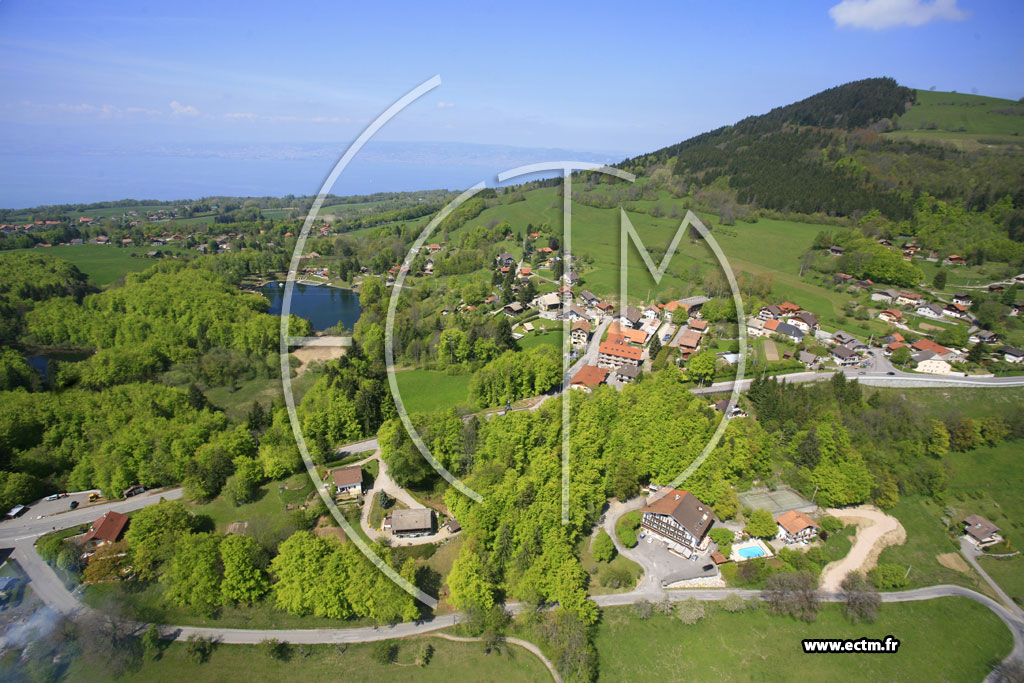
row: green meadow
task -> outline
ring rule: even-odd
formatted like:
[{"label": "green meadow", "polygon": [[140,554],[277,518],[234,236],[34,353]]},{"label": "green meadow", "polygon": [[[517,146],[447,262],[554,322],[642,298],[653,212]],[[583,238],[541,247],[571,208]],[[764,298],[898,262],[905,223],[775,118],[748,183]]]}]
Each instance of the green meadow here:
[{"label": "green meadow", "polygon": [[[35,250],[68,261],[76,266],[98,285],[103,286],[111,284],[130,272],[145,270],[156,263],[155,259],[145,258],[146,252],[158,249],[153,247],[118,247],[107,245],[82,244],[78,245],[52,246],[48,248],[36,247]],[[160,248],[162,252],[167,248]]]},{"label": "green meadow", "polygon": [[[986,608],[966,598],[943,598],[918,602],[883,604],[875,623],[850,624],[837,604],[824,605],[816,621],[810,624],[787,617],[770,616],[763,607],[738,613],[727,613],[719,607],[705,603],[708,615],[696,625],[686,625],[676,618],[657,614],[646,620],[638,619],[629,607],[607,608],[599,625],[595,641],[600,663],[599,681],[652,680],[811,681],[841,680],[902,681],[980,681],[988,674],[991,662],[1008,654],[1012,647],[1012,636],[1001,620]],[[896,654],[804,655],[801,643],[804,638],[884,638],[890,634],[901,641]]]}]

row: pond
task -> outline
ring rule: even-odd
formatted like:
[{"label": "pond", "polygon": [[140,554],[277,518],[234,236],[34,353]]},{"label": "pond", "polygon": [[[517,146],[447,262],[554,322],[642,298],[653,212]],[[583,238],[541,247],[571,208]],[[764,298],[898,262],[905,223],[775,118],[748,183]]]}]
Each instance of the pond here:
[{"label": "pond", "polygon": [[[309,320],[315,331],[322,331],[339,323],[343,323],[347,332],[351,332],[361,313],[358,295],[351,290],[334,287],[299,284],[295,284],[291,302],[291,313]],[[285,288],[283,283],[272,282],[263,286],[262,291],[270,303],[269,313],[276,315],[280,315],[283,304]]]},{"label": "pond", "polygon": [[40,375],[44,381],[49,380],[48,373],[50,363],[54,361],[63,362],[78,362],[89,357],[93,354],[88,351],[41,351],[28,356],[27,360],[30,366],[34,368]]}]

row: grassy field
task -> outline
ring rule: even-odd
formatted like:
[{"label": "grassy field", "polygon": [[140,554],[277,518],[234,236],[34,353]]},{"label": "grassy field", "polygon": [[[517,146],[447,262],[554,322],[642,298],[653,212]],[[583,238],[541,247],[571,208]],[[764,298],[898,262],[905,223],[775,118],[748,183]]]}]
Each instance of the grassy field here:
[{"label": "grassy field", "polygon": [[[563,331],[558,328],[551,328],[551,321],[546,321],[549,325],[549,329],[545,332],[539,332],[527,333],[518,343],[523,351],[527,351],[542,345],[549,345],[556,349],[561,349],[563,338]],[[538,326],[538,321],[533,321],[534,326]]]},{"label": "grassy field", "polygon": [[980,557],[979,563],[983,570],[1019,605],[1024,606],[1024,556],[1019,555],[1015,557],[998,559],[987,557]]},{"label": "grassy field", "polygon": [[[283,396],[283,386],[280,378],[257,378],[242,383],[233,392],[226,386],[209,388],[204,394],[211,404],[221,409],[232,420],[243,420],[256,399],[268,409],[276,398]],[[292,379],[292,388],[296,401],[301,401],[302,396],[310,389],[319,377],[320,373],[308,371]]]},{"label": "grassy field", "polygon": [[966,453],[949,453],[944,459],[950,470],[950,504],[958,518],[980,513],[1002,529],[1003,536],[1015,547],[1024,547],[1024,497],[1021,492],[1024,481],[1024,470],[1021,466],[1022,441],[1008,441],[993,447],[980,448]]},{"label": "grassy field", "polygon": [[879,556],[879,563],[896,563],[910,568],[908,588],[913,588],[931,585],[948,584],[960,585],[986,593],[986,587],[975,572],[965,574],[942,565],[936,558],[940,555],[958,552],[959,546],[947,532],[941,521],[943,508],[932,501],[918,498],[904,499],[887,511],[901,522],[907,533],[906,544],[887,547]]},{"label": "grassy field", "polygon": [[313,491],[313,482],[305,471],[293,475],[284,481],[273,481],[261,486],[257,499],[253,502],[236,507],[223,496],[219,497],[208,503],[190,505],[190,509],[197,515],[205,515],[212,520],[217,531],[224,533],[230,523],[238,521],[249,521],[251,532],[257,530],[270,535],[290,534],[295,528],[286,509],[287,506],[302,503]]},{"label": "grassy field", "polygon": [[144,270],[155,264],[156,260],[143,257],[146,252],[154,249],[150,247],[119,247],[100,245],[85,244],[58,246],[46,248],[37,248],[31,251],[47,254],[68,261],[76,266],[98,285],[103,286],[110,284],[121,278],[127,273]]},{"label": "grassy field", "polygon": [[[158,660],[146,660],[140,668],[128,674],[129,679],[173,683],[183,680],[249,683],[255,677],[265,680],[346,681],[378,681],[399,678],[417,681],[447,683],[453,680],[500,680],[508,683],[551,680],[540,659],[521,648],[510,646],[498,654],[485,654],[480,644],[451,642],[436,637],[393,641],[398,648],[396,662],[389,665],[378,664],[373,657],[373,644],[320,645],[289,648],[288,659],[270,659],[259,646],[218,645],[206,663],[195,663],[187,656],[185,644],[176,643],[168,645]],[[67,680],[98,681],[120,680],[78,658],[68,672]],[[423,642],[431,643],[435,653],[426,667],[414,666]]]},{"label": "grassy field", "polygon": [[944,419],[950,416],[977,417],[1007,412],[1024,402],[1024,387],[998,388],[975,388],[958,387],[954,388],[920,388],[910,389],[888,388],[870,388],[870,392],[878,391],[897,396],[903,400],[910,402],[916,411],[937,419]]},{"label": "grassy field", "polygon": [[414,369],[398,372],[396,376],[402,399],[407,411],[411,413],[422,413],[448,409],[467,402],[470,375],[449,375],[441,371]]},{"label": "grassy field", "polygon": [[[986,608],[965,598],[945,598],[932,601],[883,605],[876,623],[852,625],[842,616],[840,605],[824,605],[816,623],[808,624],[785,617],[772,617],[762,609],[731,614],[711,606],[709,615],[696,626],[687,626],[675,618],[659,615],[641,621],[626,607],[606,609],[596,637],[601,681],[650,680],[678,680],[682,677],[693,680],[766,681],[851,680],[914,680],[977,681],[985,678],[993,658],[1006,656],[1012,646],[1012,636],[1000,620]],[[801,646],[802,638],[884,638],[889,634],[902,641],[897,654],[864,654],[804,656]]]},{"label": "grassy field", "polygon": [[1010,100],[969,94],[918,90],[916,104],[898,118],[898,128],[905,131],[917,131],[931,133],[933,137],[944,137],[944,133],[954,132],[967,136],[1005,136],[1024,135],[1024,104]]}]

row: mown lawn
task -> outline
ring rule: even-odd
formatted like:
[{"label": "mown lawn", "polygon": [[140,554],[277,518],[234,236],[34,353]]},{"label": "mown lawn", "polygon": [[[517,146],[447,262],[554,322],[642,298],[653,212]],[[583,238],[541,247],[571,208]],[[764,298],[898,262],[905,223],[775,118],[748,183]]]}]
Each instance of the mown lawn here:
[{"label": "mown lawn", "polygon": [[468,391],[471,375],[449,375],[441,371],[421,369],[399,371],[396,376],[402,399],[408,413],[425,413],[448,409],[468,402]]},{"label": "mown lawn", "polygon": [[[105,286],[114,282],[130,272],[144,270],[156,264],[158,260],[144,257],[145,252],[158,249],[154,247],[118,247],[107,245],[82,244],[76,245],[55,246],[47,248],[37,248],[33,251],[53,256],[74,264],[94,282],[98,285]],[[166,253],[167,248],[158,248]]]},{"label": "mown lawn", "polygon": [[[927,601],[883,605],[876,623],[852,625],[843,617],[840,605],[824,605],[816,622],[809,624],[786,617],[772,617],[762,608],[733,614],[706,604],[710,615],[692,627],[672,617],[656,615],[647,620],[637,619],[629,607],[606,608],[596,636],[601,681],[652,680],[806,681],[851,680],[880,681],[980,681],[989,673],[991,660],[1007,655],[1012,646],[1012,636],[1003,623],[988,609],[966,598],[945,598]],[[889,634],[902,641],[897,654],[803,655],[801,640],[805,638],[884,638]]]},{"label": "mown lawn", "polygon": [[980,565],[999,586],[1005,592],[1020,606],[1024,606],[1024,556],[1019,555],[1011,558],[1000,558],[982,557],[978,560]]},{"label": "mown lawn", "polygon": [[295,529],[288,506],[300,504],[313,493],[313,482],[304,470],[282,481],[272,481],[260,487],[257,499],[253,502],[236,507],[222,495],[207,504],[189,504],[190,510],[197,515],[203,515],[212,519],[217,531],[224,533],[231,522],[248,521],[252,532],[258,531],[270,537],[281,534],[285,537]]},{"label": "mown lawn", "polygon": [[[118,680],[76,658],[68,672],[67,680],[91,681],[134,680],[175,683],[184,680],[198,682],[212,681],[249,683],[254,680],[351,681],[373,682],[398,679],[445,683],[452,681],[495,680],[509,683],[551,680],[543,664],[535,655],[515,646],[504,648],[501,654],[486,654],[479,643],[457,643],[434,637],[392,641],[398,647],[396,663],[379,665],[373,657],[373,643],[339,645],[291,646],[288,659],[272,659],[257,645],[217,645],[208,661],[197,664],[189,658],[184,643],[174,643],[167,646],[158,660],[145,660],[139,669]],[[426,667],[414,666],[423,642],[433,645],[434,654]]]},{"label": "mown lawn", "polygon": [[948,553],[959,553],[959,546],[946,531],[941,521],[943,509],[933,501],[920,498],[904,499],[886,512],[896,517],[907,531],[907,541],[904,545],[890,546],[883,550],[879,558],[879,563],[895,563],[911,568],[907,588],[944,584],[961,585],[984,593],[986,587],[976,573],[965,574],[946,567],[938,562],[937,556]]}]

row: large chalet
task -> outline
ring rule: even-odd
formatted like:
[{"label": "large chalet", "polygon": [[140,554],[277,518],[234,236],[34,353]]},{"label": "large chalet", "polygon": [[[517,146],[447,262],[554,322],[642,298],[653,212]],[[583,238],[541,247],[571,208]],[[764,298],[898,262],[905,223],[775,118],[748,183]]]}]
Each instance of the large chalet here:
[{"label": "large chalet", "polygon": [[707,549],[707,534],[713,523],[713,513],[710,507],[702,502],[689,492],[670,489],[661,497],[645,506],[642,511],[642,527],[654,537],[666,543],[669,549],[688,557],[696,550],[702,551]]}]

